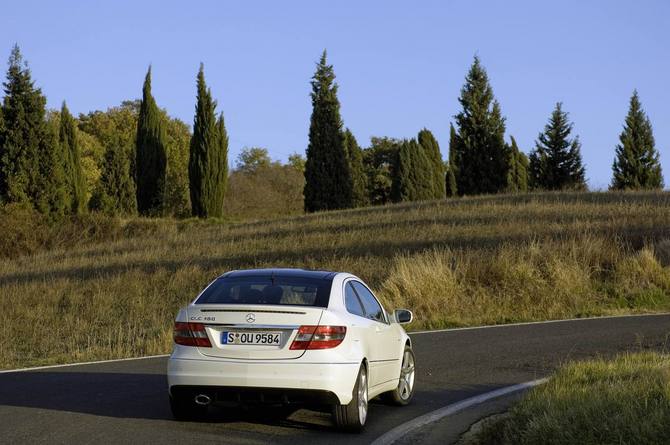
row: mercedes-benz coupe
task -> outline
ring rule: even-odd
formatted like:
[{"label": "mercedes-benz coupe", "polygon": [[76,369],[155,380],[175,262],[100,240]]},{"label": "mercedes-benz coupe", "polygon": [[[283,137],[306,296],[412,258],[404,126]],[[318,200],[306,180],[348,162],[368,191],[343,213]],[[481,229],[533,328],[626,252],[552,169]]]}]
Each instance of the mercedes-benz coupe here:
[{"label": "mercedes-benz coupe", "polygon": [[331,409],[335,426],[348,431],[360,431],[366,423],[369,399],[379,396],[396,405],[408,405],[415,391],[415,361],[411,340],[401,325],[412,321],[412,313],[404,308],[388,313],[367,285],[356,276],[346,273],[282,269],[260,269],[228,272],[215,279],[186,307],[179,310],[174,327],[174,348],[168,363],[169,398],[174,417],[178,419],[196,419],[204,415],[211,405],[269,405]]}]

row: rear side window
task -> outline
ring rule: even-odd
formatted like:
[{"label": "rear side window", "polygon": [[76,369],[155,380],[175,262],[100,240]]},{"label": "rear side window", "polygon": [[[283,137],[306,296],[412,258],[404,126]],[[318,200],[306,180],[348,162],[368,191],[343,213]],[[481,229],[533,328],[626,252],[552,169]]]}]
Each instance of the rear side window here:
[{"label": "rear side window", "polygon": [[345,287],[345,304],[346,308],[349,313],[363,317],[365,317],[364,311],[360,301],[353,288],[351,282],[348,282]]},{"label": "rear side window", "polygon": [[219,278],[209,286],[197,300],[194,304],[241,304],[290,305],[322,307],[328,306],[332,280],[298,277],[256,277],[246,276],[237,278],[227,277]]},{"label": "rear side window", "polygon": [[353,280],[351,283],[359,296],[364,308],[366,314],[368,318],[384,323],[386,323],[386,320],[383,309],[374,296],[362,283]]}]

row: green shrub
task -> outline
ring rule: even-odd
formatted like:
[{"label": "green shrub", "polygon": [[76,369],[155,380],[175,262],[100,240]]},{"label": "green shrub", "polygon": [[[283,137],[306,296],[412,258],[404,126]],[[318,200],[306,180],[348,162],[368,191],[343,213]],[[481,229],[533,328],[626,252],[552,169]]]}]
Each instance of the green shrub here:
[{"label": "green shrub", "polygon": [[16,258],[20,256],[33,253],[40,249],[49,237],[49,228],[44,216],[34,210],[30,205],[24,204],[9,204],[0,208],[0,256],[8,258]]}]

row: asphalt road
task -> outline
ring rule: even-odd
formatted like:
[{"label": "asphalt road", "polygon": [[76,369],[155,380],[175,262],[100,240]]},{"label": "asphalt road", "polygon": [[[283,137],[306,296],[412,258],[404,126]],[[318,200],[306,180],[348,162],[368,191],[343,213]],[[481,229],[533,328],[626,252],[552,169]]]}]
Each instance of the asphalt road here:
[{"label": "asphalt road", "polygon": [[[177,422],[171,419],[166,393],[166,357],[0,374],[0,443],[229,443],[250,444],[273,443],[368,443],[399,424],[448,404],[494,389],[546,376],[562,362],[583,359],[599,355],[608,356],[625,350],[662,349],[667,344],[670,331],[670,315],[571,321],[437,332],[412,335],[417,359],[417,392],[413,403],[406,407],[391,407],[378,402],[371,404],[366,431],[360,435],[341,434],[333,430],[329,415],[300,409],[285,420],[271,412],[215,412],[206,422]],[[430,442],[440,439],[432,433]]]}]

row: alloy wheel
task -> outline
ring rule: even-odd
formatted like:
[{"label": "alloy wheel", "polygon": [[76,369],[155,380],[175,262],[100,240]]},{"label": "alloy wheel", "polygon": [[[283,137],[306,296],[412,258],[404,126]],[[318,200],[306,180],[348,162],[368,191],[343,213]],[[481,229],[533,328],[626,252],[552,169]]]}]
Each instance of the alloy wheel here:
[{"label": "alloy wheel", "polygon": [[358,384],[358,411],[360,424],[364,425],[366,420],[368,408],[368,395],[367,374],[365,368],[362,368],[361,371]]},{"label": "alloy wheel", "polygon": [[415,366],[413,354],[408,349],[404,353],[403,358],[398,389],[399,396],[404,400],[408,400],[412,394],[415,377]]}]

